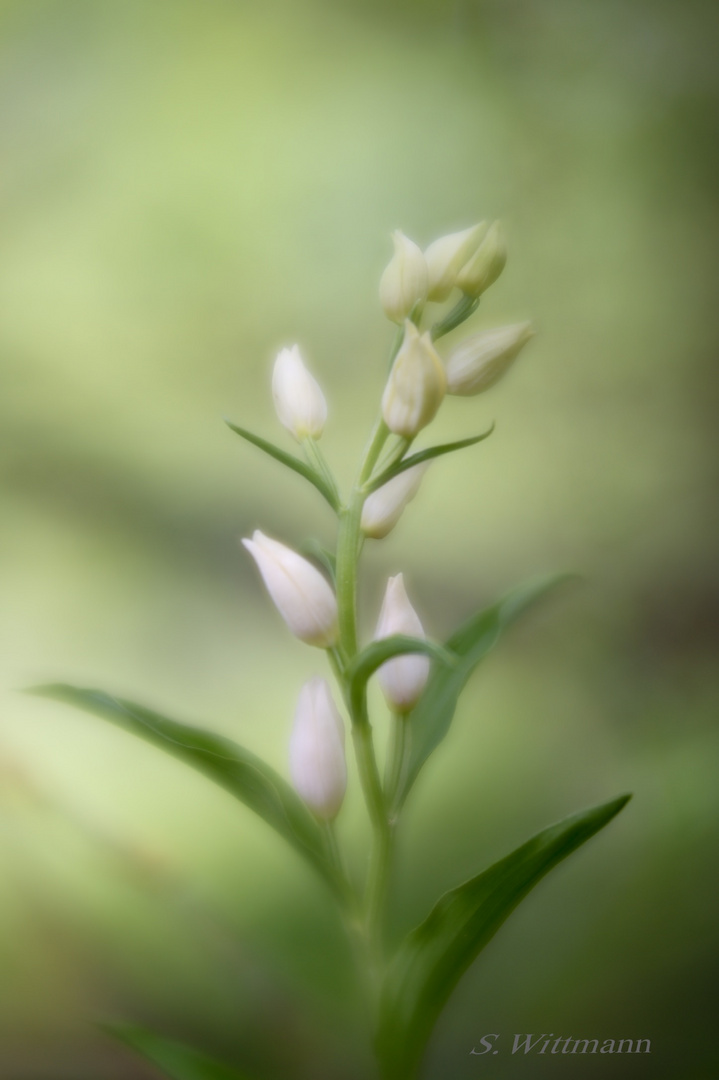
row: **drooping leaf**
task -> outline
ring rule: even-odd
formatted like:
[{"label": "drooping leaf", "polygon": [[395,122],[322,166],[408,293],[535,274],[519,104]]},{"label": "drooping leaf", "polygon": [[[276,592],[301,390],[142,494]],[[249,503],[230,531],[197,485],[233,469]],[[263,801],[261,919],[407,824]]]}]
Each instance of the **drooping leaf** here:
[{"label": "drooping leaf", "polygon": [[494,431],[496,425],[492,424],[488,430],[476,436],[450,443],[437,445],[417,452],[404,460],[387,468],[367,486],[368,493],[373,492],[398,475],[412,467],[437,457],[474,445],[488,438]]},{"label": "drooping leaf", "polygon": [[448,667],[453,667],[459,662],[452,652],[440,645],[425,639],[397,634],[372,642],[356,656],[347,674],[352,701],[357,704],[369,679],[384,662],[395,657],[410,654],[424,654]]},{"label": "drooping leaf", "polygon": [[206,775],[241,801],[271,826],[308,860],[333,888],[339,887],[335,874],[327,858],[322,831],[303,802],[286,781],[258,757],[232,741],[205,730],[176,722],[138,704],[112,696],[100,690],[81,688],[65,684],[54,684],[34,688],[29,692],[73,705],[107,720],[172,754]]},{"label": "drooping leaf", "polygon": [[447,650],[459,658],[455,666],[435,667],[419,702],[408,718],[409,749],[405,759],[394,800],[396,809],[401,806],[426,760],[444,738],[449,730],[460,694],[478,663],[494,646],[502,633],[525,611],[556,586],[575,577],[568,574],[556,574],[531,581],[513,590],[496,604],[470,619],[444,643]]},{"label": "drooping leaf", "polygon": [[631,796],[625,795],[603,805],[578,813],[545,830],[482,873],[442,897],[422,924],[409,934],[400,947],[390,967],[383,987],[377,1041],[377,1048],[386,1080],[412,1077],[435,1022],[461,976],[509,915],[545,874],[601,829],[626,805]]},{"label": "drooping leaf", "polygon": [[283,450],[272,443],[249,431],[227,420],[226,421],[227,426],[247,441],[261,449],[270,456],[305,478],[318,490],[333,509],[337,511],[339,507],[336,495],[320,474],[313,468],[299,458]]},{"label": "drooping leaf", "polygon": [[250,1080],[247,1075],[216,1061],[197,1051],[184,1045],[157,1035],[135,1025],[102,1025],[102,1028],[157,1067],[172,1080]]}]

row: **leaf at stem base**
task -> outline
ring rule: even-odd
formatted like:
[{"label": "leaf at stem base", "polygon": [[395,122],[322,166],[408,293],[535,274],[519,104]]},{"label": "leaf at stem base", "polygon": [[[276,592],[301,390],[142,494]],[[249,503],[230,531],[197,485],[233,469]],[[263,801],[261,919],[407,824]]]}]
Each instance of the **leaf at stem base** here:
[{"label": "leaf at stem base", "polygon": [[395,956],[383,986],[379,1025],[376,1045],[385,1080],[408,1080],[414,1075],[435,1022],[461,976],[518,904],[549,871],[606,825],[626,804],[631,796],[624,795],[608,803],[580,812],[545,830],[482,873],[441,897],[425,921],[408,935]]}]

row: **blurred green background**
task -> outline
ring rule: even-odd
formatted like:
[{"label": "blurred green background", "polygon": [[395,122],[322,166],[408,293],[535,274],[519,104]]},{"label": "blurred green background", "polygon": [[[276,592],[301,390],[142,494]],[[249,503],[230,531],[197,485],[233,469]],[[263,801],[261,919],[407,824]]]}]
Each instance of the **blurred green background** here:
[{"label": "blurred green background", "polygon": [[[437,895],[563,814],[631,789],[636,798],[614,824],[548,879],[505,926],[455,994],[430,1047],[426,1078],[616,1077],[708,1079],[715,1076],[717,842],[719,838],[716,507],[717,65],[718,10],[710,3],[487,0],[105,1],[15,1],[0,7],[0,323],[1,416],[0,1076],[8,1080],[138,1080],[156,1075],[94,1028],[95,1020],[137,1020],[274,1078],[354,1080],[367,1065],[343,937],[321,888],[273,834],[200,776],[98,720],[16,692],[50,678],[101,686],[229,734],[286,771],[286,745],[298,687],[325,662],[287,634],[236,539],[257,527],[294,545],[311,533],[332,541],[330,514],[314,492],[227,431],[223,415],[286,444],[269,399],[270,364],[278,348],[298,341],[331,402],[324,448],[347,482],[380,394],[392,332],[376,302],[377,283],[397,226],[421,243],[484,217],[501,217],[508,233],[510,264],[469,325],[479,328],[532,316],[540,332],[509,376],[486,397],[448,400],[425,442],[498,427],[489,442],[434,465],[394,534],[369,547],[362,603],[364,630],[372,631],[386,574],[403,570],[428,632],[438,636],[519,580],[545,570],[577,569],[587,576],[517,626],[471,684],[452,731],[408,803],[393,925],[398,933],[422,918]],[[582,1060],[469,1056],[483,1033],[547,1032],[581,1037],[652,1038],[652,1056]],[[360,874],[367,842],[355,777],[339,828]]]}]

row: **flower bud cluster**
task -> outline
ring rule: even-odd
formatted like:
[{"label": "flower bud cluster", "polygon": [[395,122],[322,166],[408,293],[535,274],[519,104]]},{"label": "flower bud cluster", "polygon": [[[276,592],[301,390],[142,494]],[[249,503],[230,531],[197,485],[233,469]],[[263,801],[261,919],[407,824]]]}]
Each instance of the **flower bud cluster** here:
[{"label": "flower bud cluster", "polygon": [[456,285],[468,296],[477,298],[499,277],[506,263],[506,246],[500,223],[481,222],[470,228],[438,238],[422,253],[419,246],[399,231],[393,232],[394,253],[381,278],[379,292],[381,305],[390,321],[400,324],[414,312],[420,311],[426,301],[444,302]]},{"label": "flower bud cluster", "polygon": [[[424,250],[398,230],[393,235],[394,255],[380,279],[380,300],[387,317],[404,329],[382,397],[380,413],[388,431],[409,442],[434,418],[446,394],[468,396],[485,392],[502,377],[534,332],[527,322],[478,332],[451,348],[443,362],[435,348],[432,333],[419,331],[422,309],[427,302],[443,303],[455,287],[465,293],[454,311],[434,329],[439,338],[475,309],[477,299],[500,275],[506,262],[506,247],[499,222],[479,224],[439,238]],[[330,651],[340,671],[348,659],[340,636],[338,602],[331,585],[312,563],[282,543],[258,531],[242,542],[256,563],[270,597],[293,635],[307,644]],[[290,773],[296,790],[318,819],[330,822],[342,807],[347,781],[344,725],[326,681],[316,676],[303,686],[298,699],[290,743]],[[272,392],[278,420],[302,447],[312,467],[334,482],[315,443],[324,431],[328,410],[323,391],[306,366],[297,345],[280,350],[273,368]],[[356,526],[366,538],[382,539],[391,531],[418,490],[429,463],[424,462],[402,470],[364,497]],[[377,669],[377,679],[390,709],[402,719],[416,706],[429,679],[430,659],[420,652],[392,656]],[[423,625],[409,600],[401,572],[388,580],[375,635],[377,641],[397,635],[425,640]]]}]

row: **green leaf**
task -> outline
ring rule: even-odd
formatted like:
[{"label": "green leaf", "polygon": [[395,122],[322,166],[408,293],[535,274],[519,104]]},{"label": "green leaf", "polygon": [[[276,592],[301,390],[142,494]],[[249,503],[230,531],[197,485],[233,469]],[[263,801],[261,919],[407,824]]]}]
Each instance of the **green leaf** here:
[{"label": "green leaf", "polygon": [[248,430],[236,425],[228,420],[225,420],[228,427],[243,438],[303,477],[316,487],[334,511],[338,511],[339,505],[336,495],[318,472],[305,462]]},{"label": "green leaf", "polygon": [[377,1042],[377,1049],[387,1080],[413,1075],[435,1022],[461,976],[509,915],[545,874],[606,825],[627,803],[631,796],[625,795],[603,805],[579,813],[545,830],[488,869],[442,897],[424,922],[412,932],[401,945],[390,968],[383,986]]},{"label": "green leaf", "polygon": [[138,704],[112,696],[100,690],[80,688],[63,683],[33,688],[28,692],[72,705],[99,716],[140,737],[179,758],[207,776],[255,812],[306,858],[335,890],[340,887],[326,854],[323,833],[308,809],[288,783],[263,761],[234,742],[205,730],[176,722]]},{"label": "green leaf", "polygon": [[406,635],[393,635],[372,642],[355,657],[347,674],[352,704],[358,705],[364,692],[365,687],[369,679],[384,662],[397,656],[411,654],[424,654],[440,661],[443,665],[453,668],[459,660],[449,650],[431,641]]},{"label": "green leaf", "polygon": [[556,574],[531,581],[513,590],[495,605],[473,617],[445,642],[445,648],[459,658],[454,667],[436,667],[431,674],[426,688],[419,702],[408,718],[408,734],[409,748],[404,761],[394,801],[396,811],[402,805],[425,761],[448,733],[459,697],[469,678],[481,659],[488,654],[503,632],[525,611],[551,590],[576,576],[569,574]]},{"label": "green leaf", "polygon": [[102,1028],[150,1062],[157,1066],[163,1073],[174,1080],[249,1080],[247,1075],[207,1057],[203,1054],[182,1044],[166,1039],[140,1027],[125,1025],[111,1025],[103,1024]]},{"label": "green leaf", "polygon": [[367,486],[367,493],[371,493],[401,473],[414,466],[437,457],[474,445],[488,438],[494,432],[495,428],[494,422],[489,429],[477,436],[450,443],[437,445],[418,452],[403,460],[398,464],[390,466]]}]

